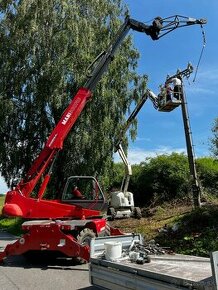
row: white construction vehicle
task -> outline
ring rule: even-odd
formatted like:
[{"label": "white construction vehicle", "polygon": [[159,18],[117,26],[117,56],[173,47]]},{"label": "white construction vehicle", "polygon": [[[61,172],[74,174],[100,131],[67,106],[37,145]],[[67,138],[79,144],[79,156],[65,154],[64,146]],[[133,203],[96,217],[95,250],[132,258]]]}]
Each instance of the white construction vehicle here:
[{"label": "white construction vehicle", "polygon": [[123,178],[120,190],[113,192],[111,192],[110,197],[108,212],[107,212],[111,220],[114,220],[115,217],[132,217],[130,216],[140,219],[142,216],[141,211],[139,207],[135,207],[134,202],[134,197],[132,192],[128,191],[128,189],[130,178],[132,174],[132,171],[131,164],[129,163],[121,144],[119,144],[117,150],[125,166],[125,175]]}]

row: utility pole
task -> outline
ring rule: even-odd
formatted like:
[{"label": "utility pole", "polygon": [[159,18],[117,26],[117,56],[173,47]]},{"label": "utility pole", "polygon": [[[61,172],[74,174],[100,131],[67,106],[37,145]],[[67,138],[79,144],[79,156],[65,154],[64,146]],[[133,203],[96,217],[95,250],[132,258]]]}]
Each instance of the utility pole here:
[{"label": "utility pole", "polygon": [[194,207],[197,208],[197,207],[201,207],[201,190],[198,179],[197,175],[195,159],[193,142],[192,138],[192,134],[190,125],[190,121],[187,108],[187,104],[183,83],[183,78],[181,78],[182,84],[181,89],[181,105],[183,121],[185,134],[187,151],[189,166],[190,174],[191,178],[192,190]]},{"label": "utility pole", "polygon": [[179,78],[181,81],[181,88],[180,97],[182,113],[184,127],[186,143],[187,151],[189,166],[191,181],[192,188],[193,202],[195,208],[201,207],[201,188],[198,180],[196,168],[194,149],[192,138],[192,134],[191,130],[190,121],[188,113],[186,97],[185,95],[183,83],[183,77],[189,77],[192,72],[193,72],[193,68],[191,64],[188,64],[187,68],[185,70],[181,71],[178,70],[176,74],[167,78],[167,81],[174,78]]}]

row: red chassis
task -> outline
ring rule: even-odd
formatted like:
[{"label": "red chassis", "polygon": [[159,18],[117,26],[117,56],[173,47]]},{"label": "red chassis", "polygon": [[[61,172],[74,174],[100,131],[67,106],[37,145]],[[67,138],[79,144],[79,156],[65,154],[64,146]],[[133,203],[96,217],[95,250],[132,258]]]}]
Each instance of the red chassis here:
[{"label": "red chassis", "polygon": [[[43,252],[51,252],[59,253],[59,255],[74,258],[80,257],[79,258],[85,261],[89,261],[90,255],[90,250],[89,243],[84,242],[84,243],[79,242],[72,234],[72,232],[79,232],[80,228],[91,229],[93,233],[95,232],[100,233],[104,233],[107,227],[105,219],[97,219],[93,220],[79,220],[58,221],[44,220],[36,220],[23,223],[22,228],[26,233],[13,243],[7,245],[3,252],[0,252],[0,262],[4,260],[7,256],[19,255],[34,251]],[[124,235],[118,229],[114,229],[110,227],[108,232],[111,236],[116,235]]]}]

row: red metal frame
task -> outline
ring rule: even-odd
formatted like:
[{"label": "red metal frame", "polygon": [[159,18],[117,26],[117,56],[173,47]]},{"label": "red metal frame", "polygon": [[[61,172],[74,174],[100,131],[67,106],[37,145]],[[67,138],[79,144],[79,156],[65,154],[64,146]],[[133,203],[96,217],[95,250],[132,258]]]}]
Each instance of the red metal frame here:
[{"label": "red metal frame", "polygon": [[15,243],[7,245],[3,252],[0,253],[0,261],[3,261],[6,257],[16,255],[20,255],[25,253],[29,251],[52,251],[59,252],[69,257],[80,257],[88,262],[90,255],[90,249],[88,245],[83,245],[79,244],[75,238],[70,234],[64,233],[62,227],[61,223],[53,222],[49,221],[49,223],[38,225],[33,225],[29,227],[29,231],[16,241]]},{"label": "red metal frame", "polygon": [[[96,236],[102,235],[108,230],[108,226],[105,219],[95,219],[93,220],[85,220],[80,222],[67,220],[65,221],[60,221],[42,220],[26,222],[22,225],[22,229],[27,232],[13,243],[7,245],[4,251],[0,252],[0,262],[4,262],[2,261],[9,256],[19,255],[24,254],[29,251],[50,252],[58,252],[68,257],[74,258],[75,257],[79,257],[89,262],[90,254],[90,247],[87,245],[82,245],[78,243],[75,236],[73,236],[72,232],[74,229],[77,233],[84,228],[88,228],[92,229]],[[113,228],[109,226],[109,231],[110,235],[123,235],[123,233],[118,229]]]},{"label": "red metal frame", "polygon": [[43,199],[39,200],[34,198],[27,198],[16,191],[11,191],[7,193],[5,205],[4,205],[2,210],[2,214],[6,216],[18,216],[24,218],[38,219],[43,218],[49,218],[53,219],[60,218],[58,219],[72,218],[83,219],[100,215],[98,210],[90,209],[83,208],[80,206],[69,204],[61,203],[61,200],[47,200]]}]

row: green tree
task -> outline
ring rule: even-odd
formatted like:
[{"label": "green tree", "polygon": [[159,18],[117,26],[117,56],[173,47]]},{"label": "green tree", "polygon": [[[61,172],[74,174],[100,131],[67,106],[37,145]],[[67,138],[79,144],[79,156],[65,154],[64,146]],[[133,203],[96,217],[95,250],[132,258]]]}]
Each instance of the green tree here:
[{"label": "green tree", "polygon": [[[79,87],[83,84],[86,78],[86,69],[96,56],[107,47],[119,28],[126,11],[121,0],[50,0],[46,1],[25,0],[21,1],[5,0],[0,2],[0,34],[1,38],[0,47],[0,139],[0,170],[8,185],[10,186],[15,177],[21,178],[28,169],[42,148],[48,136]],[[112,160],[114,137],[119,131],[127,111],[132,101],[132,96],[130,97],[128,84],[137,82],[137,76],[135,70],[137,65],[138,53],[134,47],[130,36],[128,36],[121,47],[107,73],[98,85],[94,93],[93,100],[88,104],[69,135],[55,167],[55,187],[59,188],[66,176],[85,174],[105,176],[104,182],[106,186],[109,182],[110,170],[112,164]]]},{"label": "green tree", "polygon": [[149,158],[138,166],[141,167],[134,170],[138,176],[131,179],[130,188],[135,194],[136,199],[137,203],[142,204],[150,203],[154,201],[156,202],[160,202],[177,198],[184,198],[188,193],[190,185],[189,184],[189,176],[188,161],[186,156],[182,154],[173,153],[170,155],[161,155],[154,158]]},{"label": "green tree", "polygon": [[125,168],[124,164],[119,162],[120,163],[114,163],[113,166],[113,174],[111,180],[111,188],[109,188],[113,190],[114,188],[118,190],[121,186],[122,180],[125,174]]},{"label": "green tree", "polygon": [[[130,180],[129,189],[134,195],[135,202],[141,206],[155,202],[158,203],[176,198],[176,199],[191,198],[191,182],[187,156],[183,154],[172,153],[171,155],[163,155],[152,158],[147,158],[146,161],[139,164],[132,165],[132,175]],[[216,197],[218,193],[218,164],[217,159],[209,157],[204,157],[196,159],[196,163],[199,180],[203,189],[202,191],[203,195],[208,193]],[[113,182],[110,182],[112,186],[116,187],[120,186],[124,173],[124,167],[122,163],[116,163],[114,166],[114,171]]]},{"label": "green tree", "polygon": [[215,157],[218,157],[218,118],[216,118],[213,125],[212,131],[214,136],[213,137],[211,140],[211,150]]}]

